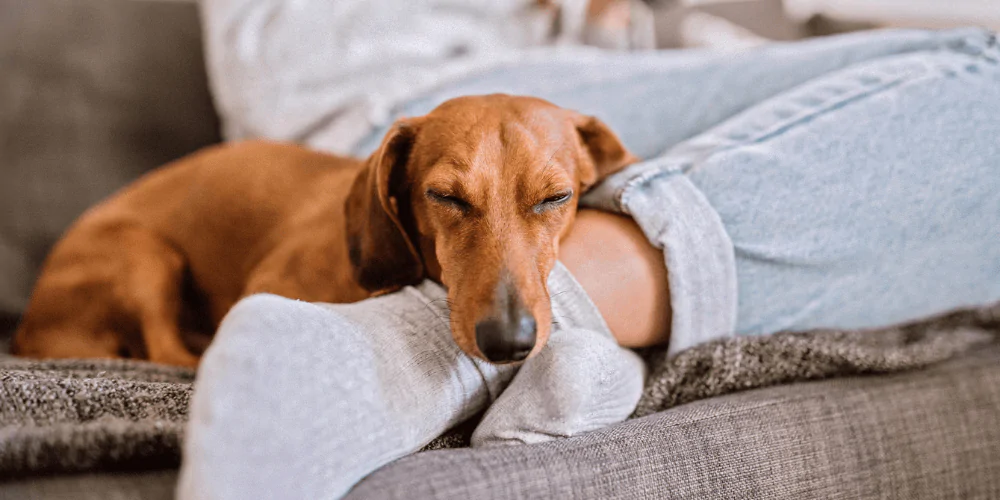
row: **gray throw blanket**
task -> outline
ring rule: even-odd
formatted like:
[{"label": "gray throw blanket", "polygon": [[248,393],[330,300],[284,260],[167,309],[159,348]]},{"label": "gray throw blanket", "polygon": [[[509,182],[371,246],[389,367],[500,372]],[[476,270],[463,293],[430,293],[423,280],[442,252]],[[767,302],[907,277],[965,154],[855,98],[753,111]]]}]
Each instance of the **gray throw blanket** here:
[{"label": "gray throw blanket", "polygon": [[[32,361],[0,356],[0,479],[43,473],[176,467],[179,462],[182,436],[194,377],[193,371],[136,361],[102,360]],[[885,373],[917,369],[948,359],[983,343],[1000,339],[1000,305],[961,311],[911,324],[869,331],[819,331],[727,339],[710,342],[670,356],[660,347],[642,352],[651,369],[645,391],[632,417],[641,417],[685,403],[747,389],[838,376]],[[463,425],[428,445],[425,450],[465,446],[475,422]]]}]

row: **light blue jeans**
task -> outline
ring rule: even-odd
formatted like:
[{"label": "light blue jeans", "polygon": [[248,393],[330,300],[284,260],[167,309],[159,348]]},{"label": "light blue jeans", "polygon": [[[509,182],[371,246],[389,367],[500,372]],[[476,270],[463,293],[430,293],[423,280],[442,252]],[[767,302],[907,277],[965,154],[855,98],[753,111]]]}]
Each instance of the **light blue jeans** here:
[{"label": "light blue jeans", "polygon": [[[584,204],[632,215],[655,246],[665,249],[673,312],[671,349],[678,350],[713,338],[825,327],[864,328],[911,320],[958,307],[1000,301],[1000,52],[995,35],[980,29],[945,31],[880,31],[774,46],[745,53],[721,55],[698,52],[610,54],[600,62],[562,62],[507,68],[443,88],[398,110],[398,115],[421,115],[453,96],[499,92],[539,96],[565,107],[596,115],[610,125],[636,155],[649,159],[610,178],[584,200]],[[356,151],[365,155],[375,147],[384,130],[376,130]]]}]

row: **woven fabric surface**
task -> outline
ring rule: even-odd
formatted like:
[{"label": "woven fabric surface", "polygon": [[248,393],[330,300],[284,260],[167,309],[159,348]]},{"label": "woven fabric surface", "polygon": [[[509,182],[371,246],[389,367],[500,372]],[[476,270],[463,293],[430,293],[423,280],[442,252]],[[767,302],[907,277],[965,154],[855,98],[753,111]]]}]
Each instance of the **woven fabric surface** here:
[{"label": "woven fabric surface", "polygon": [[[43,473],[167,468],[177,466],[194,375],[190,370],[127,360],[89,360],[33,361],[4,356],[0,361],[0,479]],[[633,417],[640,417],[686,403],[755,388],[848,375],[891,373],[919,369],[956,356],[1000,337],[1000,303],[989,307],[960,311],[915,323],[868,331],[814,331],[728,339],[703,344],[669,357],[659,348],[642,352],[651,369],[646,388]],[[468,423],[428,444],[426,450],[466,446],[473,426]]]}]

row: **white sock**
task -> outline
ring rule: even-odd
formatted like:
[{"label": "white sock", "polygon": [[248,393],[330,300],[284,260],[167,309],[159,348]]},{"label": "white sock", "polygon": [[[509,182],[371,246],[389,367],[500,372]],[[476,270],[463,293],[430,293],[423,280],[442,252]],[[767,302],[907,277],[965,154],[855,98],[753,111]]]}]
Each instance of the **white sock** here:
[{"label": "white sock", "polygon": [[472,437],[472,446],[503,444],[536,443],[562,437],[570,437],[623,421],[632,413],[642,393],[645,376],[645,365],[637,354],[618,345],[603,320],[578,283],[560,266],[549,279],[549,288],[569,297],[553,303],[553,311],[560,325],[552,334],[546,347],[523,365],[508,387],[490,407]]}]

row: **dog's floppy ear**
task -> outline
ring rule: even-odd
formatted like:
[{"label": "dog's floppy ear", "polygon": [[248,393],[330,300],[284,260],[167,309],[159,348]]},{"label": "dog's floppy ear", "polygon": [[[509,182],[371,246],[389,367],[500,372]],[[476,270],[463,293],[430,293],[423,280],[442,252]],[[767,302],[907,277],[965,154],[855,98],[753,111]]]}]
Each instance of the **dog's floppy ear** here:
[{"label": "dog's floppy ear", "polygon": [[355,180],[345,205],[347,237],[350,260],[354,268],[354,276],[358,283],[371,292],[385,292],[420,282],[424,276],[423,264],[419,254],[401,219],[400,209],[408,207],[409,197],[407,190],[407,164],[417,131],[415,120],[398,120],[386,135],[380,147],[370,158]]},{"label": "dog's floppy ear", "polygon": [[615,133],[605,124],[600,120],[592,116],[573,113],[573,123],[580,137],[582,145],[580,168],[580,180],[584,190],[588,189],[608,176],[639,160],[627,150]]}]

